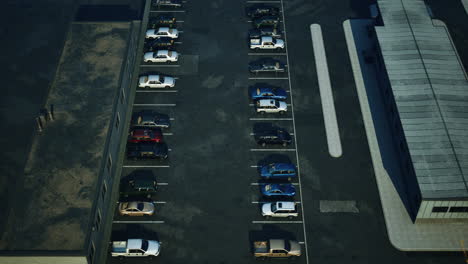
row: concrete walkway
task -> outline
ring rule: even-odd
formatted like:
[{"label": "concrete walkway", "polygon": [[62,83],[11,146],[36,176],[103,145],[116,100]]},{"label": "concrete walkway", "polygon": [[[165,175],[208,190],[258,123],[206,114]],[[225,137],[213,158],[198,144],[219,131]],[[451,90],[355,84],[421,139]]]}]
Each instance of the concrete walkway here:
[{"label": "concrete walkway", "polygon": [[[371,25],[371,20],[348,20],[343,23],[351,62],[366,131],[377,183],[379,191],[389,238],[393,246],[402,251],[461,251],[463,240],[468,240],[468,225],[464,223],[424,223],[413,224],[399,195],[388,173],[383,167],[381,155],[396,155],[392,151],[389,141],[390,137],[387,126],[386,117],[380,92],[378,74],[375,63],[366,64],[362,55],[364,50],[372,49],[374,39],[368,37],[367,26]],[[382,148],[386,151],[381,152]]]}]

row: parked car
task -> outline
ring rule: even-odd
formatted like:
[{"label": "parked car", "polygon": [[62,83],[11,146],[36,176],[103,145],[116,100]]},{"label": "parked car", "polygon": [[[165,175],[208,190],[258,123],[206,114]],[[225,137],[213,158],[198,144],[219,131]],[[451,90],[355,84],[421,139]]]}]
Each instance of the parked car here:
[{"label": "parked car", "polygon": [[149,198],[156,193],[157,189],[157,185],[156,178],[151,170],[137,170],[133,175],[128,177],[129,178],[124,178],[120,184],[120,195],[123,197],[130,197],[130,196],[134,197],[138,196],[139,197],[146,196],[144,197]]},{"label": "parked car", "polygon": [[139,81],[139,86],[137,87],[144,88],[173,88],[175,85],[175,80],[173,77],[158,75],[146,75],[144,76],[140,76]]},{"label": "parked car", "polygon": [[293,178],[297,177],[295,164],[290,163],[270,163],[272,164],[265,165],[260,168],[260,175],[262,178],[271,179],[286,179],[290,180]]},{"label": "parked car", "polygon": [[159,159],[163,160],[168,158],[168,146],[164,143],[146,142],[148,143],[129,143],[127,146],[127,159]]},{"label": "parked car", "polygon": [[294,186],[294,185],[287,183],[289,184],[265,184],[261,186],[261,194],[267,197],[291,197],[295,195],[296,194],[296,190]]},{"label": "parked car", "polygon": [[262,241],[253,241],[253,253],[256,258],[286,258],[297,257],[301,256],[301,246],[297,241],[281,239],[270,239]]},{"label": "parked car", "polygon": [[266,50],[270,50],[274,49],[279,50],[284,49],[284,41],[281,39],[277,39],[270,36],[262,36],[259,38],[251,38],[250,41],[250,49],[257,50],[262,49]]},{"label": "parked car", "polygon": [[287,98],[287,93],[285,90],[278,88],[266,86],[259,86],[255,87],[250,87],[249,92],[250,98],[253,100],[267,99],[286,100]]},{"label": "parked car", "polygon": [[136,239],[129,239],[125,241],[112,241],[111,257],[154,257],[159,255],[161,246],[160,242],[154,240]]},{"label": "parked car", "polygon": [[175,51],[165,50],[158,50],[154,52],[146,52],[144,55],[144,59],[143,57],[144,62],[162,63],[167,62],[177,62],[179,54]]},{"label": "parked car", "polygon": [[255,108],[256,108],[256,112],[261,114],[270,113],[277,113],[282,114],[286,113],[287,109],[287,105],[286,102],[273,99],[263,99],[256,101]]},{"label": "parked car", "polygon": [[256,18],[252,21],[254,28],[259,28],[265,26],[271,26],[276,28],[278,25],[280,21],[279,17],[277,16],[263,16]]},{"label": "parked car", "polygon": [[287,70],[284,68],[286,68],[284,63],[278,60],[270,58],[264,58],[266,59],[261,59],[250,63],[249,66],[249,71],[252,73],[262,73],[266,72],[283,73]]},{"label": "parked car", "polygon": [[161,143],[163,140],[163,136],[162,132],[160,128],[132,128],[129,133],[128,142],[131,143],[152,142]]},{"label": "parked car", "polygon": [[169,128],[170,126],[170,119],[168,115],[156,112],[149,110],[142,110],[142,111],[135,113],[132,118],[131,125],[134,127],[146,127],[153,128],[157,127],[164,128]]},{"label": "parked car", "polygon": [[176,18],[172,15],[166,14],[162,14],[150,19],[148,24],[148,28],[154,29],[163,26],[172,27],[176,22]]},{"label": "parked car", "polygon": [[182,7],[182,1],[180,0],[153,0],[152,6],[160,8],[161,7],[169,7],[178,8]]},{"label": "parked car", "polygon": [[157,38],[146,43],[146,49],[149,51],[157,50],[159,49],[163,49],[172,50],[174,47],[174,39],[166,37],[160,37],[162,38]]},{"label": "parked car", "polygon": [[282,38],[282,32],[274,27],[272,26],[263,26],[255,29],[251,29],[249,32],[249,38],[260,38],[263,36],[268,36],[272,37],[276,39],[278,38]]},{"label": "parked car", "polygon": [[270,129],[266,129],[255,134],[254,138],[255,137],[257,144],[264,146],[272,144],[280,144],[284,146],[291,144],[292,140],[292,139],[289,133],[283,129],[279,128],[272,128]]},{"label": "parked car", "polygon": [[174,39],[178,38],[179,34],[178,30],[174,28],[164,27],[158,27],[160,28],[152,29],[148,29],[146,32],[145,38],[148,39],[154,39],[162,37],[166,37]]},{"label": "parked car", "polygon": [[120,202],[118,207],[119,209],[119,214],[123,216],[150,216],[154,214],[154,204],[150,202],[136,201],[131,201],[129,202]]},{"label": "parked car", "polygon": [[268,203],[264,203],[262,206],[261,210],[262,216],[269,217],[291,218],[297,217],[298,215],[298,210],[296,205],[295,202],[283,201],[277,201],[279,202]]},{"label": "parked car", "polygon": [[251,6],[246,9],[246,13],[248,17],[254,18],[264,16],[275,16],[279,15],[279,8],[271,6],[271,5],[260,4],[256,4]]}]

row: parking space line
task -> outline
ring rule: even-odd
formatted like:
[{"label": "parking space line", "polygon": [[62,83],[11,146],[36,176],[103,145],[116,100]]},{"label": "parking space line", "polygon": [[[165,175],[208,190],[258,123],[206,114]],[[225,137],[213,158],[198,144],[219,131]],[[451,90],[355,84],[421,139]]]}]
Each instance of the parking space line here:
[{"label": "parking space line", "polygon": [[[250,103],[249,106],[254,106],[256,104]],[[287,106],[291,106],[291,104],[287,104]]]},{"label": "parking space line", "polygon": [[286,56],[286,53],[248,53],[248,55],[255,56]]},{"label": "parking space line", "polygon": [[[255,136],[255,133],[250,133],[250,136]],[[292,132],[288,134],[293,135],[295,134]]]},{"label": "parking space line", "polygon": [[171,136],[174,134],[172,133],[161,133],[165,136]]},{"label": "parking space line", "polygon": [[178,31],[178,33],[183,33],[185,31]]},{"label": "parking space line", "polygon": [[[254,21],[250,20],[247,20],[248,23],[252,23]],[[279,23],[280,21],[280,23],[284,21],[280,20]]]},{"label": "parking space line", "polygon": [[175,120],[175,118],[170,118],[171,121]]},{"label": "parking space line", "polygon": [[162,64],[141,64],[140,67],[180,67],[180,65],[163,64]]},{"label": "parking space line", "polygon": [[177,105],[175,104],[135,104],[132,106],[157,106],[172,107]]},{"label": "parking space line", "polygon": [[116,220],[118,221],[113,221],[114,224],[128,224],[132,223],[139,224],[137,223],[144,224],[163,224],[166,222],[162,221],[140,221],[142,220],[138,221],[137,220],[129,221],[120,221]]},{"label": "parking space line", "polygon": [[[269,202],[271,201],[253,201],[250,203],[255,204],[271,203]],[[301,204],[301,202],[299,201],[294,201],[295,204]]]},{"label": "parking space line", "polygon": [[253,168],[257,168],[261,166],[256,165],[252,165],[249,167]]},{"label": "parking space line", "polygon": [[301,224],[304,222],[300,221],[252,221],[253,224]]},{"label": "parking space line", "polygon": [[281,1],[246,1],[246,3],[281,3]]},{"label": "parking space line", "polygon": [[166,201],[153,201],[154,204],[166,204]]},{"label": "parking space line", "polygon": [[339,158],[342,154],[342,148],[334,102],[333,93],[328,68],[326,55],[322,33],[320,25],[316,24],[312,24],[310,27],[314,55],[319,86],[320,98],[321,98],[325,129],[329,153],[332,157]]},{"label": "parking space line", "polygon": [[137,93],[176,93],[179,91],[177,90],[136,90]]},{"label": "parking space line", "polygon": [[293,119],[291,118],[249,118],[249,120],[254,121],[290,121]]},{"label": "parking space line", "polygon": [[[296,148],[295,150],[296,158],[297,171],[299,188],[300,190],[299,195],[301,203],[302,219],[303,224],[302,225],[303,233],[304,237],[306,264],[309,264],[309,260],[307,242],[306,224],[305,217],[305,213],[304,206],[302,202],[303,200],[301,180],[301,175],[299,154],[297,148],[297,137],[298,136],[294,135],[294,141]],[[294,132],[296,131],[295,120],[293,100],[293,95],[292,91],[291,80],[290,67],[287,67],[288,77],[289,79],[288,84],[290,92],[291,104],[291,108],[293,127]],[[284,38],[284,42],[287,43],[287,34],[285,18],[284,11],[284,1],[280,0],[281,2],[281,10],[283,10],[282,14],[283,24]],[[285,50],[286,52],[286,64],[291,65],[289,61],[288,47],[286,46]]]},{"label": "parking space line", "polygon": [[174,44],[182,44],[182,42],[174,42]]},{"label": "parking space line", "polygon": [[167,165],[124,165],[121,167],[126,168],[168,168],[171,166]]},{"label": "parking space line", "polygon": [[252,80],[288,80],[288,77],[250,77],[247,79]]},{"label": "parking space line", "polygon": [[166,183],[159,183],[158,181],[157,185],[160,186],[158,185],[162,186],[166,186],[170,184]]},{"label": "parking space line", "polygon": [[164,11],[160,10],[151,10],[150,13],[184,13],[187,11],[183,10],[168,10]]},{"label": "parking space line", "polygon": [[255,152],[269,152],[271,151],[276,152],[287,151],[285,152],[292,151],[296,151],[295,147],[294,149],[250,149],[250,151]]},{"label": "parking space line", "polygon": [[[264,184],[266,183],[262,183],[254,182],[250,184],[253,186],[259,186],[263,184]],[[292,185],[296,186],[300,185],[297,183],[291,183]]]},{"label": "parking space line", "polygon": [[182,20],[180,21],[176,21],[176,23],[184,23],[184,21]]},{"label": "parking space line", "polygon": [[300,241],[297,243],[301,244],[305,244],[305,242],[304,241]]}]

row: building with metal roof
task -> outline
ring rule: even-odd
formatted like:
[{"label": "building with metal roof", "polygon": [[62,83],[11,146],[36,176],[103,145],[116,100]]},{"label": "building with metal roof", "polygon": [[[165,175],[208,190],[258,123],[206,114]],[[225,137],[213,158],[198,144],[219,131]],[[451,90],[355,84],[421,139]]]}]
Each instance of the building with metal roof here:
[{"label": "building with metal roof", "polygon": [[468,78],[445,26],[432,19],[423,0],[377,0],[384,26],[376,26],[375,28],[390,86],[384,93],[388,103],[388,111],[393,121],[394,137],[400,146],[402,175],[409,183],[413,177],[416,187],[407,188],[413,193],[408,195],[415,205],[413,209],[416,220],[431,218],[468,218]]}]

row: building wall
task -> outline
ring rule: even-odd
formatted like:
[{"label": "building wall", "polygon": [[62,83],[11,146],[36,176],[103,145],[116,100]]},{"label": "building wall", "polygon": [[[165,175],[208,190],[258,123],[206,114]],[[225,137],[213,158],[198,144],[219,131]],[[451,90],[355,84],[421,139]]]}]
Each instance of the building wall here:
[{"label": "building wall", "polygon": [[419,219],[468,219],[468,200],[462,201],[453,200],[451,201],[433,201],[423,200],[419,209],[417,217]]},{"label": "building wall", "polygon": [[141,21],[132,21],[127,48],[127,54],[122,66],[120,78],[120,85],[115,97],[113,117],[110,123],[108,138],[106,145],[106,150],[101,167],[100,185],[95,204],[95,212],[89,237],[86,254],[90,263],[98,263],[96,257],[102,255],[102,251],[106,251],[108,247],[102,247],[108,242],[103,240],[107,239],[107,235],[112,227],[106,219],[113,219],[114,210],[112,194],[115,188],[119,186],[120,175],[119,171],[120,165],[118,161],[123,141],[122,140],[127,133],[127,126],[130,121],[127,112],[131,110],[132,103],[129,95],[132,93],[132,82],[135,63],[137,62],[136,53],[139,40]]},{"label": "building wall", "polygon": [[51,264],[55,263],[66,264],[84,264],[88,263],[86,256],[26,256],[0,256],[0,263],[5,264],[16,264],[20,263],[37,264]]}]

